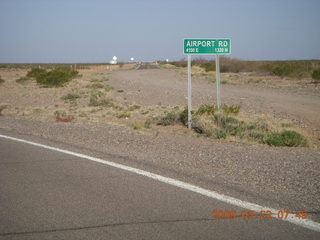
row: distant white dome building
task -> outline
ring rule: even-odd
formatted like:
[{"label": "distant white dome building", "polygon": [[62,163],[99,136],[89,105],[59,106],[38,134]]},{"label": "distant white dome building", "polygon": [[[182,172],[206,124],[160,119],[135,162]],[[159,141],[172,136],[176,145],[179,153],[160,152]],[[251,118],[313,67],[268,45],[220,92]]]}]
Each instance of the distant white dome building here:
[{"label": "distant white dome building", "polygon": [[117,57],[115,56],[114,55],[112,59],[114,59],[110,61],[110,64],[117,64]]}]

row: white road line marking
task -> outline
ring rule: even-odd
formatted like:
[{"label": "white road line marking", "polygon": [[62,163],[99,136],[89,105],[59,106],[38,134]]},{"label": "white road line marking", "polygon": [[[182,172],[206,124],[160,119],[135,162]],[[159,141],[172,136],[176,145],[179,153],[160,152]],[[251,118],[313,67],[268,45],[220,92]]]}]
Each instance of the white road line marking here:
[{"label": "white road line marking", "polygon": [[[39,147],[63,153],[81,158],[100,163],[120,169],[128,171],[136,174],[145,176],[158,181],[178,187],[184,189],[206,196],[232,205],[246,209],[251,210],[255,212],[260,213],[260,211],[271,211],[276,218],[278,212],[278,211],[282,209],[275,209],[244,201],[209,190],[187,183],[181,181],[166,177],[146,171],[124,165],[101,159],[78,153],[49,146],[25,140],[3,135],[0,135],[1,138],[7,139],[28,144]],[[282,219],[284,221],[288,221],[289,222],[314,231],[320,232],[320,223],[307,219],[300,219],[295,216],[295,214],[288,214],[287,219]]]}]

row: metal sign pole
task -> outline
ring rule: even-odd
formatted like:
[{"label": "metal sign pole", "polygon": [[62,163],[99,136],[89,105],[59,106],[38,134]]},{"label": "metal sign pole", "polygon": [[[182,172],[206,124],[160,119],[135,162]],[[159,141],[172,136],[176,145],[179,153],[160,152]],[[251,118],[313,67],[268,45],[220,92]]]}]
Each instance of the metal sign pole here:
[{"label": "metal sign pole", "polygon": [[216,54],[216,97],[217,107],[219,110],[221,105],[220,90],[220,75],[219,60],[219,56],[220,55]]},{"label": "metal sign pole", "polygon": [[188,128],[191,129],[192,123],[192,117],[191,113],[192,109],[192,92],[191,75],[191,56],[192,55],[188,54]]}]

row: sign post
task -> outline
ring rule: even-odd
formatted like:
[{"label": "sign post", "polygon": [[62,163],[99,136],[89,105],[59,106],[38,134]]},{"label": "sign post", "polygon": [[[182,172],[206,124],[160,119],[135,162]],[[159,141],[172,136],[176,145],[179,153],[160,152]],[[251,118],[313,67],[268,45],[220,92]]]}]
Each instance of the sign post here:
[{"label": "sign post", "polygon": [[216,101],[217,107],[219,110],[221,105],[220,90],[220,71],[219,60],[219,56],[220,55],[216,54]]},{"label": "sign post", "polygon": [[191,55],[216,55],[216,105],[219,110],[221,106],[220,83],[220,72],[219,59],[219,55],[226,55],[231,53],[231,39],[184,39],[184,52],[188,57],[188,128],[192,128],[192,113],[191,115],[192,107],[192,99],[191,101],[192,96],[191,73]]},{"label": "sign post", "polygon": [[191,129],[192,117],[191,113],[192,107],[192,89],[191,74],[191,56],[189,53],[188,58],[188,128]]}]

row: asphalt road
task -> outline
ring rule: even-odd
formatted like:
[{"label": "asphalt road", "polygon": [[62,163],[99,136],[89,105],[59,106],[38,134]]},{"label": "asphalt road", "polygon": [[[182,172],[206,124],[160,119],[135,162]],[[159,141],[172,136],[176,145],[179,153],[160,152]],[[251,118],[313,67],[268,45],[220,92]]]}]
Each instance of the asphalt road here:
[{"label": "asphalt road", "polygon": [[211,220],[212,210],[235,210],[239,216],[244,209],[237,207],[182,189],[122,170],[76,157],[26,144],[0,138],[0,239],[139,239],[307,239],[319,239],[320,233],[293,224],[275,219],[224,219]]},{"label": "asphalt road", "polygon": [[159,67],[157,65],[149,63],[142,63],[142,65],[141,63],[137,69],[138,70],[153,69],[159,69]]}]

